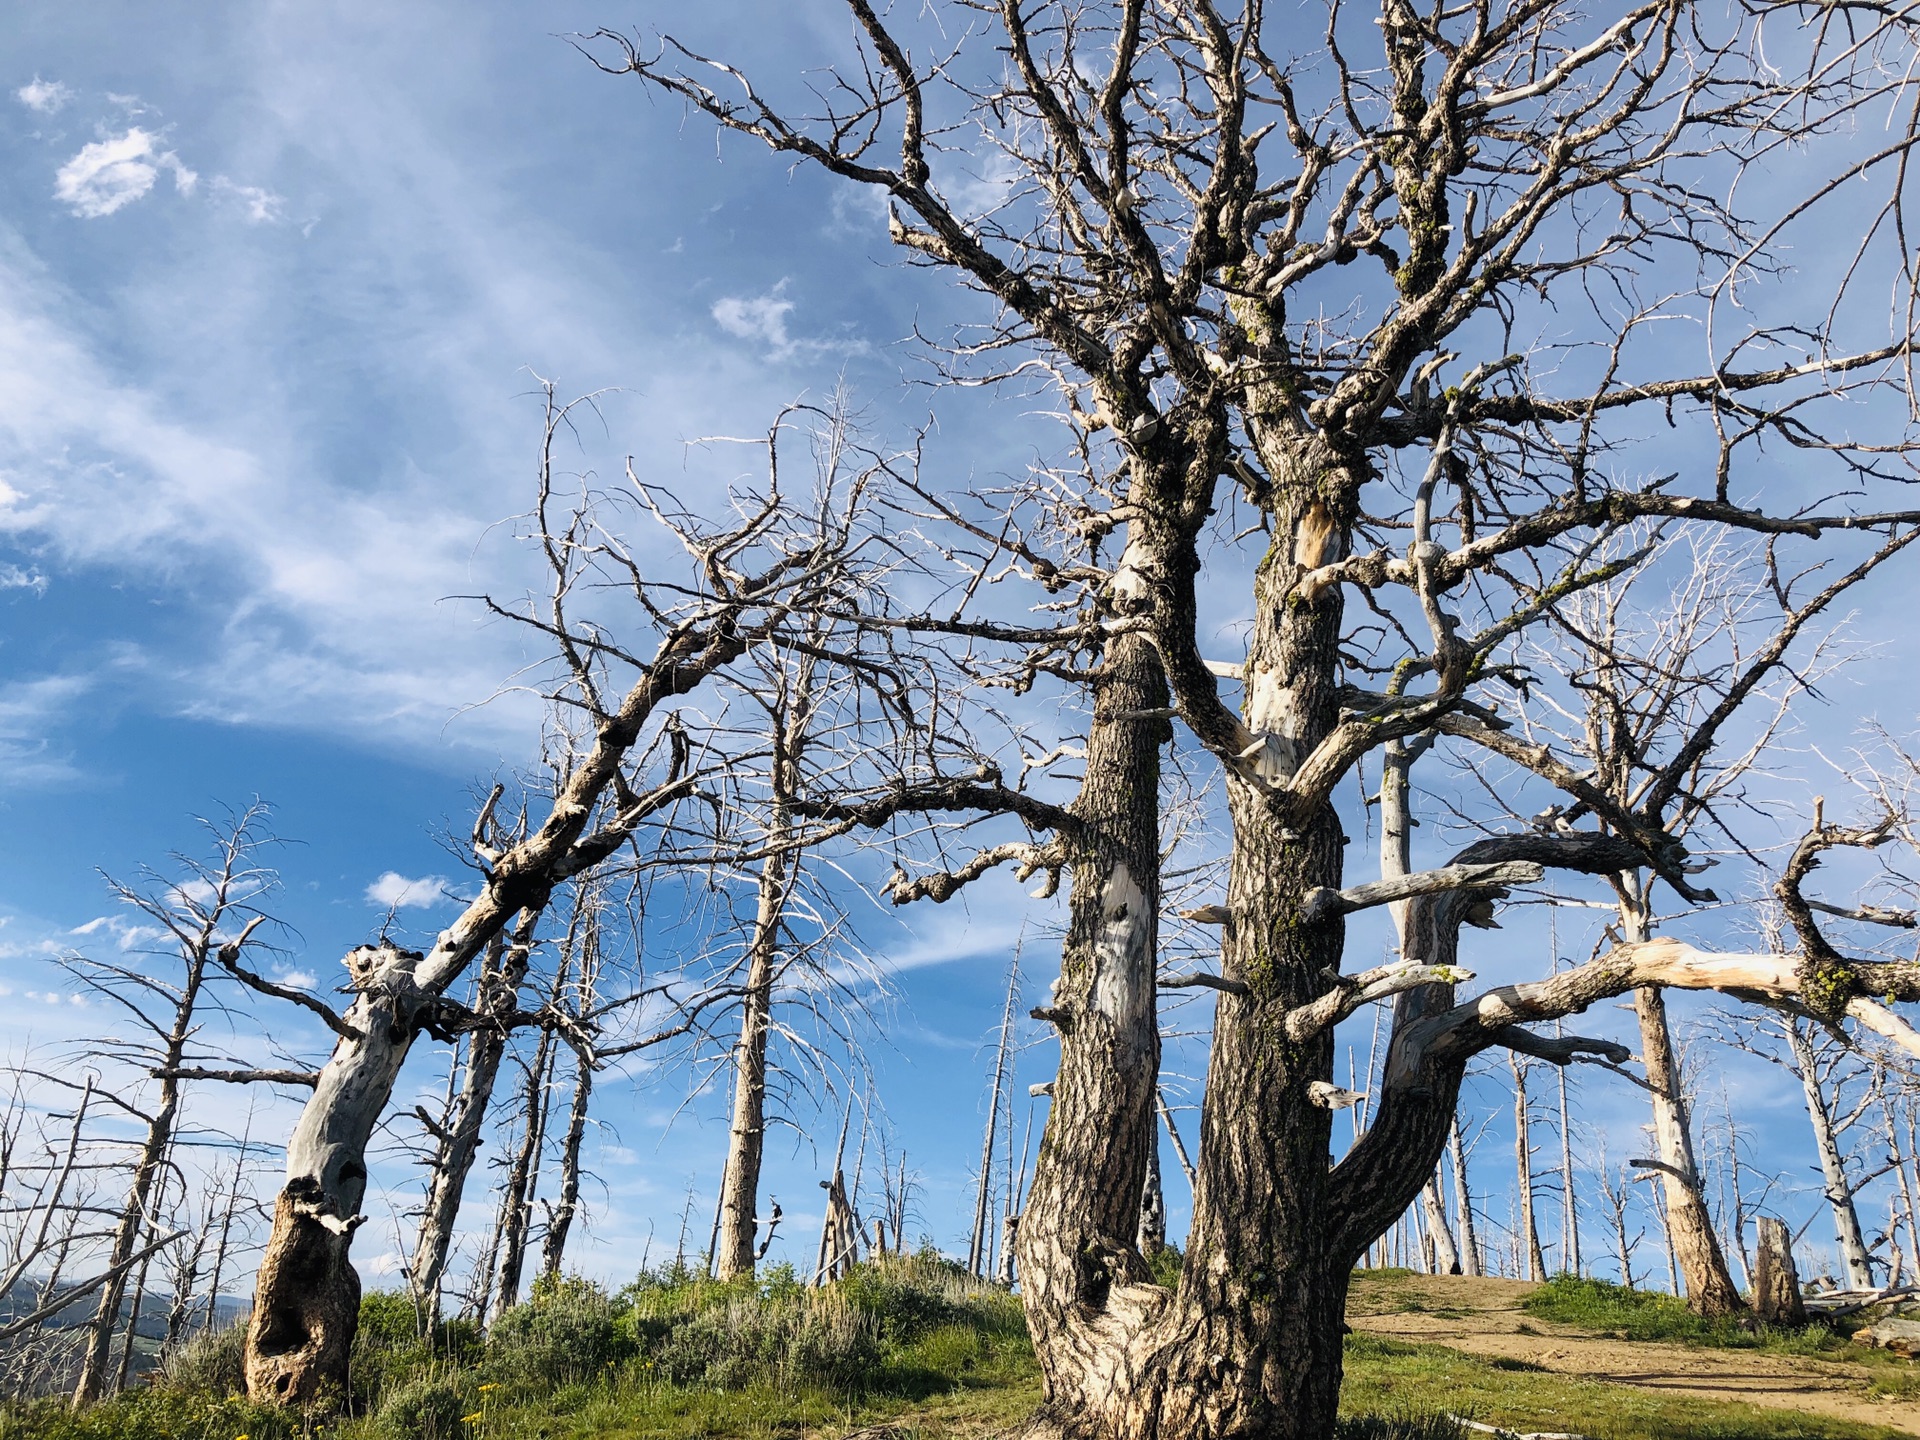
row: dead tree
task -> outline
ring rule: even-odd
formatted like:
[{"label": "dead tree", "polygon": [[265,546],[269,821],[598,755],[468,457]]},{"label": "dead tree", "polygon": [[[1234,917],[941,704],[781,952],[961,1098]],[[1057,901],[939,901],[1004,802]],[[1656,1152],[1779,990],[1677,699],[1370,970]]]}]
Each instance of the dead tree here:
[{"label": "dead tree", "polygon": [[1513,1083],[1516,1175],[1515,1180],[1518,1211],[1518,1230],[1516,1236],[1516,1271],[1524,1265],[1524,1278],[1537,1282],[1547,1279],[1547,1269],[1535,1215],[1535,1192],[1532,1161],[1534,1149],[1530,1136],[1530,1106],[1526,1080],[1528,1063],[1520,1053],[1509,1051],[1508,1058]]},{"label": "dead tree", "polygon": [[408,1277],[415,1299],[430,1324],[439,1319],[442,1284],[471,1166],[482,1141],[484,1124],[513,1026],[519,1018],[519,997],[533,954],[541,910],[528,909],[515,920],[512,935],[498,934],[487,950],[471,1004],[475,1024],[464,1036],[460,1090],[439,1122],[420,1112],[435,1143],[429,1162],[429,1180]]},{"label": "dead tree", "polygon": [[[1072,877],[1060,980],[1042,1014],[1061,1034],[1054,1104],[1018,1235],[1023,1298],[1045,1383],[1037,1430],[1114,1440],[1165,1434],[1319,1440],[1334,1427],[1350,1267],[1410,1207],[1440,1156],[1466,1061],[1502,1046],[1559,1062],[1625,1048],[1527,1029],[1650,984],[1799,999],[1835,1022],[1892,1023],[1870,997],[1920,998],[1920,968],[1839,955],[1796,924],[1797,953],[1716,954],[1666,937],[1615,946],[1588,965],[1457,1001],[1459,930],[1523,875],[1652,873],[1684,902],[1705,898],[1667,821],[1698,760],[1728,740],[1709,722],[1675,748],[1632,811],[1590,781],[1581,760],[1514,730],[1537,698],[1511,663],[1513,638],[1611,576],[1599,548],[1638,519],[1762,534],[1792,609],[1820,608],[1913,542],[1920,512],[1871,507],[1906,471],[1907,312],[1864,279],[1910,275],[1894,241],[1911,137],[1852,125],[1863,106],[1898,106],[1910,41],[1904,16],[1810,4],[1707,11],[1669,0],[1588,16],[1569,6],[1321,6],[1326,24],[1199,0],[990,6],[961,39],[934,9],[883,17],[865,0],[850,0],[853,57],[805,93],[747,76],[676,39],[652,48],[608,32],[581,43],[603,67],[679,99],[721,127],[885,197],[894,242],[985,294],[981,328],[952,338],[935,360],[971,381],[1054,376],[1071,429],[1048,474],[1054,529],[1007,528],[993,573],[1078,610],[1051,629],[924,616],[920,631],[1025,647],[1025,680],[1067,686],[1087,716],[1081,777],[1070,799],[978,794],[1034,830],[895,895],[949,893],[1005,864]],[[1221,777],[1231,848],[1215,1006],[1196,1213],[1178,1290],[1155,1287],[1134,1243],[1153,1130],[1159,1042],[1154,997],[1161,899],[1158,798],[1172,722]],[[1564,826],[1484,840],[1401,882],[1347,886],[1337,787],[1372,750],[1435,731],[1511,798],[1558,789]],[[1329,1164],[1335,1024],[1366,1004],[1400,996],[1373,1125],[1343,1159]],[[1780,281],[1794,238],[1835,223],[1867,239],[1834,294]],[[1403,961],[1343,969],[1346,913],[1410,899]],[[1246,656],[1208,657],[1200,643],[1201,579],[1245,583]],[[1753,501],[1749,462],[1778,442],[1809,472]],[[1797,194],[1770,161],[1818,138],[1818,176]],[[971,210],[981,153],[985,148],[1013,179]],[[1855,210],[1865,177],[1893,186],[1882,215],[1863,227]],[[1666,462],[1698,440],[1716,464],[1680,478]],[[1707,716],[1737,713],[1751,694],[1733,686]],[[1667,340],[1684,322],[1705,348],[1693,355]],[[1884,414],[1850,402],[1891,390]],[[1807,500],[1844,490],[1860,509]]]},{"label": "dead tree", "polygon": [[[551,592],[522,608],[488,600],[495,612],[533,628],[559,652],[557,699],[582,717],[591,739],[573,759],[544,815],[525,837],[499,848],[477,842],[478,893],[424,953],[383,942],[354,949],[345,961],[352,1002],[344,1013],[235,966],[229,968],[249,985],[311,1009],[337,1038],[288,1145],[286,1174],[258,1275],[247,1349],[248,1392],[259,1402],[299,1406],[343,1394],[360,1284],[348,1257],[367,1180],[367,1145],[417,1035],[432,1028],[448,1036],[472,1018],[449,994],[467,968],[518,915],[543,908],[556,887],[600,864],[696,792],[706,779],[670,721],[676,703],[801,614],[858,596],[862,589],[848,546],[864,522],[863,496],[845,491],[818,495],[812,508],[791,506],[775,480],[734,497],[738,510],[720,525],[705,523],[675,508],[672,498],[630,475],[631,495],[689,555],[689,574],[655,581],[644,574],[631,549],[601,527],[595,496],[563,496],[550,460],[569,408],[550,403],[538,503],[528,528],[553,572]],[[601,580],[619,580],[650,618],[655,641],[616,643],[583,605]]]},{"label": "dead tree", "polygon": [[[158,963],[148,967],[82,955],[69,956],[64,967],[79,983],[135,1022],[137,1039],[99,1044],[136,1064],[159,1083],[148,1109],[139,1109],[144,1126],[104,1263],[109,1276],[100,1287],[72,1397],[76,1408],[97,1399],[112,1385],[124,1383],[138,1325],[151,1251],[135,1262],[143,1239],[162,1230],[160,1197],[180,1123],[186,1081],[200,1077],[247,1081],[273,1077],[242,1070],[209,1071],[193,1051],[209,1010],[218,1010],[223,1003],[206,992],[235,969],[265,917],[257,905],[275,878],[257,864],[257,852],[267,841],[265,807],[256,804],[224,826],[209,826],[214,842],[211,862],[182,858],[183,877],[151,877],[144,888],[109,881],[115,896],[166,935],[165,947],[148,951]],[[129,1277],[135,1280],[133,1315],[117,1372],[111,1364]]]}]

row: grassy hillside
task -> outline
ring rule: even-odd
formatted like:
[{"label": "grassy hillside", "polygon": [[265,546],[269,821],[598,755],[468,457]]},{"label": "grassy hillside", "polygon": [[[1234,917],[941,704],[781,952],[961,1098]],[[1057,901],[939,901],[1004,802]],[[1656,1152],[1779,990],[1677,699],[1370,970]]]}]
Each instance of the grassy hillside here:
[{"label": "grassy hillside", "polygon": [[[929,1255],[865,1267],[835,1286],[811,1292],[781,1269],[755,1283],[722,1285],[671,1272],[645,1277],[615,1295],[579,1279],[547,1287],[501,1320],[484,1343],[458,1322],[423,1337],[407,1300],[391,1293],[367,1296],[346,1415],[318,1427],[238,1400],[240,1332],[202,1337],[172,1360],[158,1384],[75,1416],[53,1401],[0,1409],[0,1440],[281,1440],[321,1435],[331,1440],[672,1440],[795,1437],[982,1437],[1012,1428],[1039,1400],[1038,1378],[1017,1299]],[[1779,1410],[1661,1395],[1541,1371],[1533,1365],[1359,1333],[1349,1338],[1343,1440],[1465,1440],[1447,1413],[1525,1429],[1575,1430],[1605,1440],[1887,1440],[1899,1431]],[[1547,1290],[1543,1307],[1638,1302]],[[1366,1303],[1395,1303],[1391,1276],[1366,1280]]]}]

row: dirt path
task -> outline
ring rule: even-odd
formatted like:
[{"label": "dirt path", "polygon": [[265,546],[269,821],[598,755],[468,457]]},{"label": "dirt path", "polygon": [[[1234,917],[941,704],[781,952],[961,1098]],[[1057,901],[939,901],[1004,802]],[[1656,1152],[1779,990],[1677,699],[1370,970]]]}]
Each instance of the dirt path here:
[{"label": "dirt path", "polygon": [[1440,1344],[1483,1357],[1518,1359],[1554,1372],[1672,1395],[1732,1400],[1920,1432],[1920,1408],[1911,1401],[1877,1399],[1866,1393],[1871,1374],[1863,1367],[1839,1361],[1604,1338],[1528,1316],[1518,1306],[1533,1286],[1519,1281],[1415,1276],[1384,1283],[1364,1281],[1356,1285],[1348,1317],[1353,1328],[1410,1342]]}]

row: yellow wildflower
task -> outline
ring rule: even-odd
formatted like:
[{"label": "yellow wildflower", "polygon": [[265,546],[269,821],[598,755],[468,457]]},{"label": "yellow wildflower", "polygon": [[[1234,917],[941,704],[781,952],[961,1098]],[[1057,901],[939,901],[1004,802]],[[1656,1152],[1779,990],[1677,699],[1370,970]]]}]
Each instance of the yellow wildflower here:
[{"label": "yellow wildflower", "polygon": [[471,1423],[480,1421],[484,1419],[484,1412],[474,1412],[474,1413],[461,1417],[463,1422]]},{"label": "yellow wildflower", "polygon": [[497,1382],[490,1382],[479,1385],[478,1390],[483,1393],[498,1388]]}]

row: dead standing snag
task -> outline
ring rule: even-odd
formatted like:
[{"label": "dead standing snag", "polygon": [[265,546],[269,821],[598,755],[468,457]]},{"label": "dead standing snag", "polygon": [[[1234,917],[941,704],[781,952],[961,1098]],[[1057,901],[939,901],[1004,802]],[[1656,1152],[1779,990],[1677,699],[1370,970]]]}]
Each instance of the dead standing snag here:
[{"label": "dead standing snag", "polygon": [[[1588,16],[1565,4],[1324,6],[1320,17],[1198,0],[965,4],[966,25],[847,0],[859,57],[816,88],[814,114],[677,39],[649,47],[607,32],[580,43],[604,67],[677,97],[720,127],[886,195],[894,243],[989,297],[988,319],[935,358],[974,381],[1051,370],[1070,416],[1085,547],[1024,564],[1044,587],[1114,539],[1094,617],[1105,629],[1071,664],[1032,669],[1086,688],[1085,781],[1051,840],[1073,880],[1060,983],[1047,1012],[1062,1036],[1054,1103],[1019,1235],[1023,1294],[1047,1389],[1037,1429],[1093,1437],[1325,1437],[1334,1425],[1348,1266],[1419,1192],[1444,1146],[1461,1065],[1490,1044],[1575,1054],[1524,1029],[1640,984],[1796,992],[1798,961],[1709,955],[1669,940],[1622,947],[1589,966],[1460,1004],[1433,973],[1401,994],[1385,1101],[1365,1142],[1329,1167],[1331,1029],[1349,989],[1340,916],[1308,919],[1308,897],[1345,888],[1336,787],[1381,746],[1438,731],[1564,791],[1567,834],[1538,836],[1536,863],[1597,876],[1648,870],[1685,900],[1703,897],[1667,821],[1687,764],[1626,807],[1571,759],[1513,726],[1532,700],[1510,642],[1619,568],[1601,557],[1605,539],[1648,517],[1775,537],[1781,555],[1848,553],[1848,530],[1885,542],[1869,571],[1911,540],[1920,512],[1822,503],[1821,489],[1876,492],[1907,475],[1908,270],[1872,227],[1855,265],[1823,296],[1779,285],[1789,238],[1873,181],[1897,230],[1911,133],[1855,126],[1879,102],[1897,114],[1911,38],[1899,18],[1823,5],[1708,8],[1669,0]],[[1224,773],[1232,850],[1194,1222],[1178,1289],[1152,1286],[1134,1240],[1154,1114],[1159,787],[1172,716]],[[1246,662],[1209,663],[1200,645],[1202,577],[1250,575]],[[1449,968],[1471,905],[1456,890],[1409,901],[1409,958]],[[1016,181],[990,208],[956,208],[966,149],[992,151]],[[1897,410],[1883,438],[1848,429],[1839,404],[1884,389]],[[1858,288],[1869,271],[1899,287],[1895,334]],[[1862,970],[1825,966],[1853,1014]],[[925,893],[962,884],[996,863],[985,853]],[[1768,457],[1789,447],[1799,470],[1775,484]],[[1704,726],[1681,747],[1697,758],[1720,741]],[[1817,158],[1785,178],[1788,152]],[[1764,478],[1769,504],[1741,503]]]},{"label": "dead standing snag", "polygon": [[[812,509],[792,507],[774,484],[761,494],[739,496],[736,521],[720,528],[668,511],[668,499],[635,482],[643,504],[678,539],[692,561],[689,581],[653,580],[615,539],[600,530],[591,505],[565,512],[545,464],[534,533],[553,569],[552,595],[524,610],[493,607],[548,637],[561,655],[560,697],[592,727],[555,786],[545,816],[525,834],[497,847],[476,836],[479,892],[425,953],[386,944],[360,947],[345,957],[352,1003],[338,1015],[305,994],[287,996],[318,1010],[338,1038],[289,1142],[286,1175],[260,1270],[247,1349],[248,1388],[257,1401],[289,1405],[324,1402],[343,1393],[348,1353],[357,1319],[359,1283],[348,1257],[367,1180],[366,1146],[417,1034],[465,1019],[447,992],[472,961],[520,915],[543,908],[557,886],[606,860],[698,788],[702,776],[670,733],[674,706],[761,640],[778,635],[796,614],[830,606],[858,588],[851,575],[864,511],[861,491],[822,493]],[[653,621],[658,643],[644,658],[576,615],[591,565],[619,576]],[[550,405],[546,455],[566,411]]]}]

